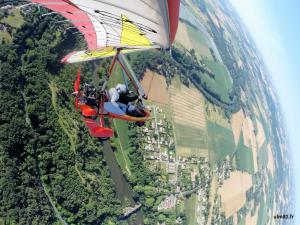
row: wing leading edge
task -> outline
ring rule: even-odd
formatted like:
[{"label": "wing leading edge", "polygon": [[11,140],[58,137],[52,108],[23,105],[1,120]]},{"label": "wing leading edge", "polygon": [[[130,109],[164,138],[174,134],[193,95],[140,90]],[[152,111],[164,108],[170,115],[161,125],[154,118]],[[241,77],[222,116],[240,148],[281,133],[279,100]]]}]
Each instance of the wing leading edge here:
[{"label": "wing leading edge", "polygon": [[32,2],[40,4],[47,8],[60,14],[76,26],[80,32],[84,35],[88,47],[88,51],[83,51],[72,53],[66,56],[62,61],[71,63],[92,60],[96,58],[109,57],[106,47],[129,49],[128,52],[138,49],[159,48],[169,49],[174,39],[177,30],[178,22],[180,0],[150,0],[146,1],[140,0],[48,0],[31,0]]}]

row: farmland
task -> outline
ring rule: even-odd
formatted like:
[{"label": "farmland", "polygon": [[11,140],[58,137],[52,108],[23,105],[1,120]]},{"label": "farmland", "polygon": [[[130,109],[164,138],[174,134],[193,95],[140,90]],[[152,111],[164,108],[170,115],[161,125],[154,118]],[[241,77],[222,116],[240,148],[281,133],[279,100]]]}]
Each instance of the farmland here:
[{"label": "farmland", "polygon": [[197,217],[195,216],[196,210],[196,204],[197,196],[196,194],[192,194],[190,197],[185,200],[185,209],[187,217],[188,224],[195,225],[193,224],[197,224],[195,218]]},{"label": "farmland", "polygon": [[182,45],[188,50],[194,49],[198,58],[207,58],[211,60],[213,59],[209,49],[208,46],[207,42],[204,35],[198,30],[196,29],[192,26],[185,22],[180,21],[179,24],[178,30],[178,34],[176,37],[176,41],[180,43]]},{"label": "farmland", "polygon": [[131,174],[131,170],[130,169],[131,163],[129,158],[128,157],[129,152],[130,150],[130,146],[128,132],[128,123],[124,121],[118,120],[114,120],[114,126],[116,130],[118,137],[117,139],[114,139],[117,149],[115,152],[116,157],[119,164],[123,170],[128,172],[129,176]]},{"label": "farmland", "polygon": [[236,153],[236,158],[237,170],[244,171],[248,172],[248,173],[252,174],[254,173],[253,156],[251,148],[248,147],[244,145],[244,139],[242,134],[240,137],[240,138]]},{"label": "farmland", "polygon": [[178,156],[183,156],[187,157],[193,155],[203,156],[207,156],[207,145],[206,126],[206,122],[204,110],[204,99],[202,95],[194,88],[189,88],[180,83],[179,79],[176,77],[169,89],[171,105],[173,117],[174,130],[175,136]]},{"label": "farmland", "polygon": [[209,156],[209,157],[212,164],[224,160],[227,155],[231,156],[234,153],[235,149],[235,145],[232,131],[229,129],[223,127],[213,122],[209,121],[207,123],[208,140]]},{"label": "farmland", "polygon": [[245,117],[243,112],[242,109],[238,112],[233,114],[231,120],[231,124],[234,137],[235,144],[238,145],[240,137],[240,135],[243,123]]},{"label": "farmland", "polygon": [[222,201],[222,204],[224,208],[225,214],[227,218],[231,216],[246,203],[246,192],[252,185],[252,181],[251,177],[252,176],[247,173],[243,173],[235,171],[230,174],[230,178],[226,180],[225,181],[223,185],[220,189],[220,193]]},{"label": "farmland", "polygon": [[168,104],[169,102],[169,98],[167,90],[167,86],[165,78],[163,76],[153,72],[149,70],[148,69],[145,73],[141,83],[148,98],[150,100],[153,102],[164,104]]},{"label": "farmland", "polygon": [[214,78],[209,77],[206,73],[201,73],[201,77],[208,87],[209,88],[219,95],[224,102],[230,103],[231,101],[229,97],[229,95],[232,90],[232,80],[230,75],[226,67],[222,64],[221,63],[206,59],[203,59],[203,63],[215,74]]}]

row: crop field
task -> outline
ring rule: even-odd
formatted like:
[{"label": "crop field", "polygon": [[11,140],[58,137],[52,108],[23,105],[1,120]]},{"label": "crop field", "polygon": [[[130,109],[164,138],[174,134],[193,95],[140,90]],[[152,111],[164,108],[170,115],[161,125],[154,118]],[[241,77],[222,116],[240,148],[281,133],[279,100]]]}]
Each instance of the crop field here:
[{"label": "crop field", "polygon": [[147,95],[149,100],[159,103],[164,104],[168,104],[169,102],[169,98],[167,88],[166,80],[164,76],[158,74],[148,70],[145,73],[145,74],[141,83],[146,95]]},{"label": "crop field", "polygon": [[192,49],[193,47],[193,45],[189,37],[186,26],[186,23],[179,21],[178,26],[178,30],[176,34],[175,41],[181,44],[182,46],[188,50]]},{"label": "crop field", "polygon": [[186,23],[185,23],[187,31],[188,31],[190,39],[193,44],[193,48],[195,49],[196,54],[199,59],[202,58],[206,58],[212,60],[213,60],[213,58],[211,54],[208,46],[207,41],[203,33]]},{"label": "crop field", "polygon": [[198,30],[191,26],[185,22],[179,21],[178,31],[176,37],[176,41],[178,42],[182,45],[188,50],[194,49],[197,57],[198,57],[198,59],[202,58],[206,58],[212,60],[213,60],[213,58],[211,54],[206,40],[204,34],[203,34]]},{"label": "crop field", "polygon": [[242,134],[240,137],[239,144],[237,148],[236,154],[236,158],[237,170],[244,171],[248,172],[248,173],[252,174],[254,173],[253,156],[251,148],[248,147],[244,145],[244,139]]},{"label": "crop field", "polygon": [[197,224],[196,217],[196,206],[197,196],[196,194],[192,194],[190,197],[185,200],[185,208],[187,219],[188,224],[195,225]]},{"label": "crop field", "polygon": [[275,170],[274,159],[272,151],[271,146],[272,145],[268,144],[268,162],[267,167],[272,175],[273,176],[274,176]]},{"label": "crop field", "polygon": [[204,64],[215,74],[214,78],[209,77],[206,73],[201,73],[201,77],[203,80],[207,85],[209,87],[216,93],[220,96],[223,101],[227,102],[231,102],[229,98],[229,94],[232,90],[232,80],[230,75],[226,67],[222,64],[221,63],[206,59],[203,59]]},{"label": "crop field", "polygon": [[21,26],[24,22],[24,20],[21,14],[20,15],[20,11],[19,9],[15,9],[13,10],[12,11],[12,15],[10,15],[7,17],[1,20],[0,22],[3,23],[9,24],[11,26],[16,28],[20,28]]},{"label": "crop field", "polygon": [[255,212],[254,215],[251,215],[251,213],[247,213],[246,217],[245,218],[246,224],[257,224],[258,214],[259,210],[257,209],[260,207],[257,207]]},{"label": "crop field", "polygon": [[176,152],[178,156],[183,156],[187,157],[192,155],[203,156],[207,156],[207,143],[206,126],[206,122],[204,108],[204,98],[200,92],[193,87],[189,88],[181,84],[178,77],[173,80],[171,87],[169,87],[174,129],[176,144]]},{"label": "crop field", "polygon": [[[256,125],[254,121],[254,123],[253,122],[250,118],[251,117],[245,117],[242,124],[242,131],[240,135],[243,137],[243,145],[246,147],[251,149],[252,150],[252,154],[254,173],[257,172],[258,167],[257,162],[258,156],[257,158],[258,153],[257,140],[255,134]],[[238,143],[240,143],[240,138],[239,141]],[[253,120],[255,121],[257,120]]]},{"label": "crop field", "polygon": [[[200,129],[187,126],[177,123],[175,123],[176,135],[178,140],[179,138],[180,142],[180,145],[193,148],[203,148],[207,147],[206,132],[206,131]],[[194,140],[195,138],[196,140],[196,141]]]},{"label": "crop field", "polygon": [[125,121],[118,120],[114,120],[114,126],[118,136],[118,138],[114,138],[115,144],[116,142],[117,151],[115,151],[115,154],[118,162],[123,171],[127,171],[130,176],[131,174],[131,169],[130,171],[131,162],[128,156],[130,149],[130,145],[128,133],[128,123]]},{"label": "crop field", "polygon": [[266,142],[264,142],[262,146],[259,148],[258,155],[259,158],[261,163],[260,164],[264,167],[266,167],[268,164],[268,143]]},{"label": "crop field", "polygon": [[242,207],[243,207],[246,202],[246,193],[252,185],[252,177],[250,174],[237,171],[231,172],[231,173],[229,178],[225,180],[223,184],[219,190],[219,192],[221,196],[222,206],[225,212],[226,219],[227,218],[228,218],[234,214],[236,212]]},{"label": "crop field", "polygon": [[219,125],[226,128],[231,129],[232,129],[231,125],[228,119],[229,118],[226,118],[224,111],[222,108],[217,106],[213,104],[208,101],[205,102],[206,119],[210,121],[214,122]]},{"label": "crop field", "polygon": [[174,79],[170,88],[169,86],[171,104],[173,111],[174,121],[177,123],[191,126],[197,128],[202,129],[206,129],[206,122],[204,108],[204,97],[197,89],[193,87],[189,88],[181,84],[178,77]]},{"label": "crop field", "polygon": [[260,203],[260,206],[258,214],[258,218],[257,225],[263,225],[267,224],[267,210],[266,205],[263,199],[262,199]]},{"label": "crop field", "polygon": [[232,114],[231,120],[231,124],[234,137],[235,144],[238,145],[240,137],[241,130],[242,128],[243,122],[245,118],[244,114],[242,109],[241,109],[237,112]]},{"label": "crop field", "polygon": [[209,156],[209,157],[212,164],[224,160],[227,155],[231,156],[234,153],[235,149],[235,145],[232,131],[229,129],[223,127],[213,122],[209,121],[207,123],[208,140]]},{"label": "crop field", "polygon": [[259,148],[262,147],[262,146],[266,140],[266,138],[263,125],[262,124],[257,118],[256,121],[258,131],[256,136],[257,142]]},{"label": "crop field", "polygon": [[199,129],[175,123],[174,127],[175,129],[175,135],[177,143],[176,154],[179,156],[190,157],[188,156],[208,157],[206,131]]}]

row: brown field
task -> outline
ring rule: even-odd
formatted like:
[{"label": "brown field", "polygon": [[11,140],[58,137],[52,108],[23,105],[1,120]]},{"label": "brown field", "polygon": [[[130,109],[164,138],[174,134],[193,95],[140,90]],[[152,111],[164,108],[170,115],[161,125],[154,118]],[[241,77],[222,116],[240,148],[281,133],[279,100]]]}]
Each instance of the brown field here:
[{"label": "brown field", "polygon": [[172,83],[170,87],[170,97],[174,120],[177,123],[190,126],[197,128],[206,129],[206,122],[204,108],[204,98],[202,94],[198,90],[194,88],[189,88],[183,85],[178,86],[178,85]]},{"label": "brown field", "polygon": [[251,175],[245,172],[233,171],[235,172],[231,172],[230,177],[229,179],[225,180],[223,185],[222,186],[219,190],[219,194],[221,195],[222,206],[225,212],[226,219],[227,218],[228,218],[238,211],[241,207],[243,207],[246,202],[246,192],[252,185],[252,179]]},{"label": "brown field", "polygon": [[[176,77],[169,88],[170,100],[171,105],[174,128],[175,139],[176,147],[176,155],[184,157],[195,156],[208,157],[207,143],[206,128],[206,123],[204,107],[204,97],[196,88],[192,87],[189,88],[181,84],[181,83],[178,77]],[[186,133],[190,131],[192,133]]]},{"label": "brown field", "polygon": [[245,146],[249,147],[252,149],[254,168],[254,172],[257,172],[258,167],[257,162],[257,152],[258,150],[256,137],[254,131],[254,126],[252,120],[249,118],[251,117],[246,117],[243,122],[242,129],[244,140],[244,142]]},{"label": "brown field", "polygon": [[189,50],[193,48],[193,44],[190,39],[188,35],[189,35],[189,33],[184,22],[179,21],[178,26],[178,32],[177,30],[175,41],[179,42],[182,45],[187,49]]},{"label": "brown field", "polygon": [[257,224],[258,215],[259,207],[257,207],[254,215],[252,216],[251,217],[251,213],[248,213],[246,216],[246,220],[245,218],[246,223],[244,224],[249,225],[253,225]]},{"label": "brown field", "polygon": [[243,122],[242,129],[244,138],[244,142],[245,146],[250,147],[251,147],[252,144],[255,143],[255,137],[253,124],[250,118],[251,117],[246,117]]},{"label": "brown field", "polygon": [[182,146],[180,146],[180,142],[176,148],[176,155],[183,157],[192,157],[190,156],[199,157],[203,157],[208,158],[208,151],[207,149],[195,148],[188,147]]},{"label": "brown field", "polygon": [[264,120],[268,121],[267,116],[265,115],[267,115],[264,107],[262,102],[264,101],[258,98],[260,97],[256,95],[257,108],[261,113],[262,116]]},{"label": "brown field", "polygon": [[239,112],[232,114],[231,123],[233,134],[236,147],[237,146],[239,141],[241,129],[242,129],[243,122],[245,117],[242,108]]},{"label": "brown field", "polygon": [[142,85],[146,94],[147,95],[149,100],[163,104],[168,104],[169,102],[168,92],[167,87],[166,81],[164,76],[160,75],[149,70],[147,70],[144,75],[143,79],[141,82]]},{"label": "brown field", "polygon": [[267,167],[270,171],[272,175],[273,177],[274,175],[275,168],[274,164],[274,160],[272,151],[271,146],[272,145],[268,144],[268,162]]}]

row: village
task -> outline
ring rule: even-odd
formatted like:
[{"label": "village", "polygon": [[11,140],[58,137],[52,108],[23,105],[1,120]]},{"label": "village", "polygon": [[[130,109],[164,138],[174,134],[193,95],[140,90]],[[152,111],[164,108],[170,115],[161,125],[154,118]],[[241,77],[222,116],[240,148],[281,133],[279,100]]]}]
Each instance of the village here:
[{"label": "village", "polygon": [[[166,196],[158,206],[158,211],[168,210],[173,209],[185,199],[189,198],[193,195],[196,199],[196,207],[194,208],[198,224],[203,224],[207,221],[210,204],[209,200],[212,172],[208,159],[204,157],[176,157],[176,145],[174,136],[173,125],[165,112],[159,106],[153,105],[151,107],[153,119],[142,128],[139,128],[139,132],[142,137],[142,144],[144,151],[144,159],[150,162],[151,167],[156,168],[163,168],[168,175],[168,180],[169,184],[172,188],[170,194]],[[215,170],[220,176],[220,181],[226,179],[228,172],[228,163],[223,164]]]}]

